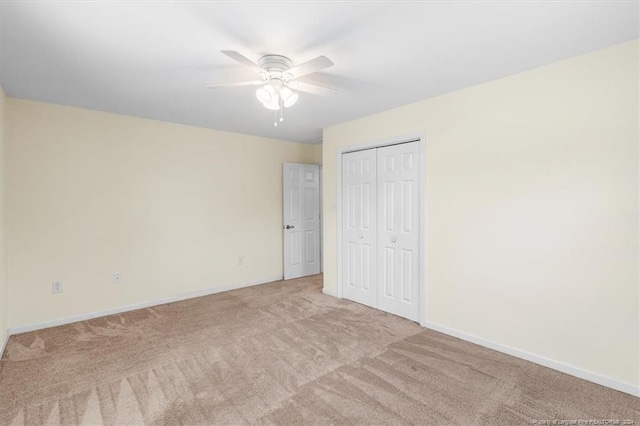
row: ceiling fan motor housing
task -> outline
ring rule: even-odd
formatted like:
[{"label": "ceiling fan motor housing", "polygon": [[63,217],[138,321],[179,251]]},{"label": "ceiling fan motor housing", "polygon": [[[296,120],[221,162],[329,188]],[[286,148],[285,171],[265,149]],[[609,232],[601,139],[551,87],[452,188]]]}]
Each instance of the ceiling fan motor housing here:
[{"label": "ceiling fan motor housing", "polygon": [[265,70],[264,76],[266,81],[275,79],[280,80],[287,80],[293,76],[287,75],[286,71],[292,67],[293,63],[289,58],[281,55],[265,55],[258,60],[258,64]]}]

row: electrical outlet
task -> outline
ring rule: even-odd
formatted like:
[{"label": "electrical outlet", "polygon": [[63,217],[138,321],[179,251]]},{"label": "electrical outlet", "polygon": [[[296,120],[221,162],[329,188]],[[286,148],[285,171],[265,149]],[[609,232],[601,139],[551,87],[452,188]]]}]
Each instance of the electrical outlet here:
[{"label": "electrical outlet", "polygon": [[238,256],[238,266],[242,266],[244,263],[244,256],[240,256],[239,258]]},{"label": "electrical outlet", "polygon": [[60,281],[54,281],[52,284],[52,293],[60,293],[63,291],[62,282]]},{"label": "electrical outlet", "polygon": [[112,277],[112,280],[113,284],[121,284],[122,282],[122,275],[119,273],[114,273]]}]

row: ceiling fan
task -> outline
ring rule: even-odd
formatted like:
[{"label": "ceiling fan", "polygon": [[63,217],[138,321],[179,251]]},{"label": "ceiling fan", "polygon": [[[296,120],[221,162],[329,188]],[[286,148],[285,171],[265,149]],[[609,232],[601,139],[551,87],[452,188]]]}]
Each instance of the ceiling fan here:
[{"label": "ceiling fan", "polygon": [[[262,86],[256,90],[256,96],[265,108],[281,112],[280,121],[283,122],[282,111],[283,107],[291,107],[298,99],[299,95],[291,89],[309,93],[323,95],[336,91],[336,89],[297,80],[302,77],[333,66],[333,62],[325,56],[320,56],[316,58],[295,66],[289,58],[281,55],[271,54],[260,57],[257,64],[236,51],[223,50],[221,53],[250,68],[259,74],[260,79],[248,81],[208,85],[207,88],[233,87],[244,86]],[[277,126],[277,122],[273,123]]]}]

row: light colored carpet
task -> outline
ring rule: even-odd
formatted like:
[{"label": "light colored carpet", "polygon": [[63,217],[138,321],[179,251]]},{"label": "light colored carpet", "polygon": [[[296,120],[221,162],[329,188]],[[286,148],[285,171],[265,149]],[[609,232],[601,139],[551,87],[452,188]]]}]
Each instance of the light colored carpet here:
[{"label": "light colored carpet", "polygon": [[321,276],[272,283],[11,337],[0,367],[0,424],[68,424],[105,425],[128,424],[313,424],[460,424],[533,424],[533,420],[628,419],[640,425],[640,399],[422,328],[415,323],[351,302],[321,294]]}]

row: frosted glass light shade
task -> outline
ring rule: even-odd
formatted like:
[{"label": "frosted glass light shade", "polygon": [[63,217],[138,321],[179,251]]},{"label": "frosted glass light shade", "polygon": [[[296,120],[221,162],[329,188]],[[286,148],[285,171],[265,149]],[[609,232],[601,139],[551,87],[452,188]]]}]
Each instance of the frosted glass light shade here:
[{"label": "frosted glass light shade", "polygon": [[259,101],[264,104],[270,102],[272,99],[272,95],[263,87],[256,89],[256,96]]},{"label": "frosted glass light shade", "polygon": [[272,110],[276,110],[276,111],[280,109],[280,100],[277,94],[273,96],[271,102],[265,103],[263,103],[263,106],[268,109]]},{"label": "frosted glass light shade", "polygon": [[288,108],[295,104],[298,99],[299,95],[296,93],[292,92],[289,88],[286,87],[281,90],[280,95],[282,97],[283,105]]},{"label": "frosted glass light shade", "polygon": [[261,103],[266,104],[273,102],[275,97],[277,99],[277,93],[275,89],[272,85],[268,84],[256,90],[256,96]]}]

